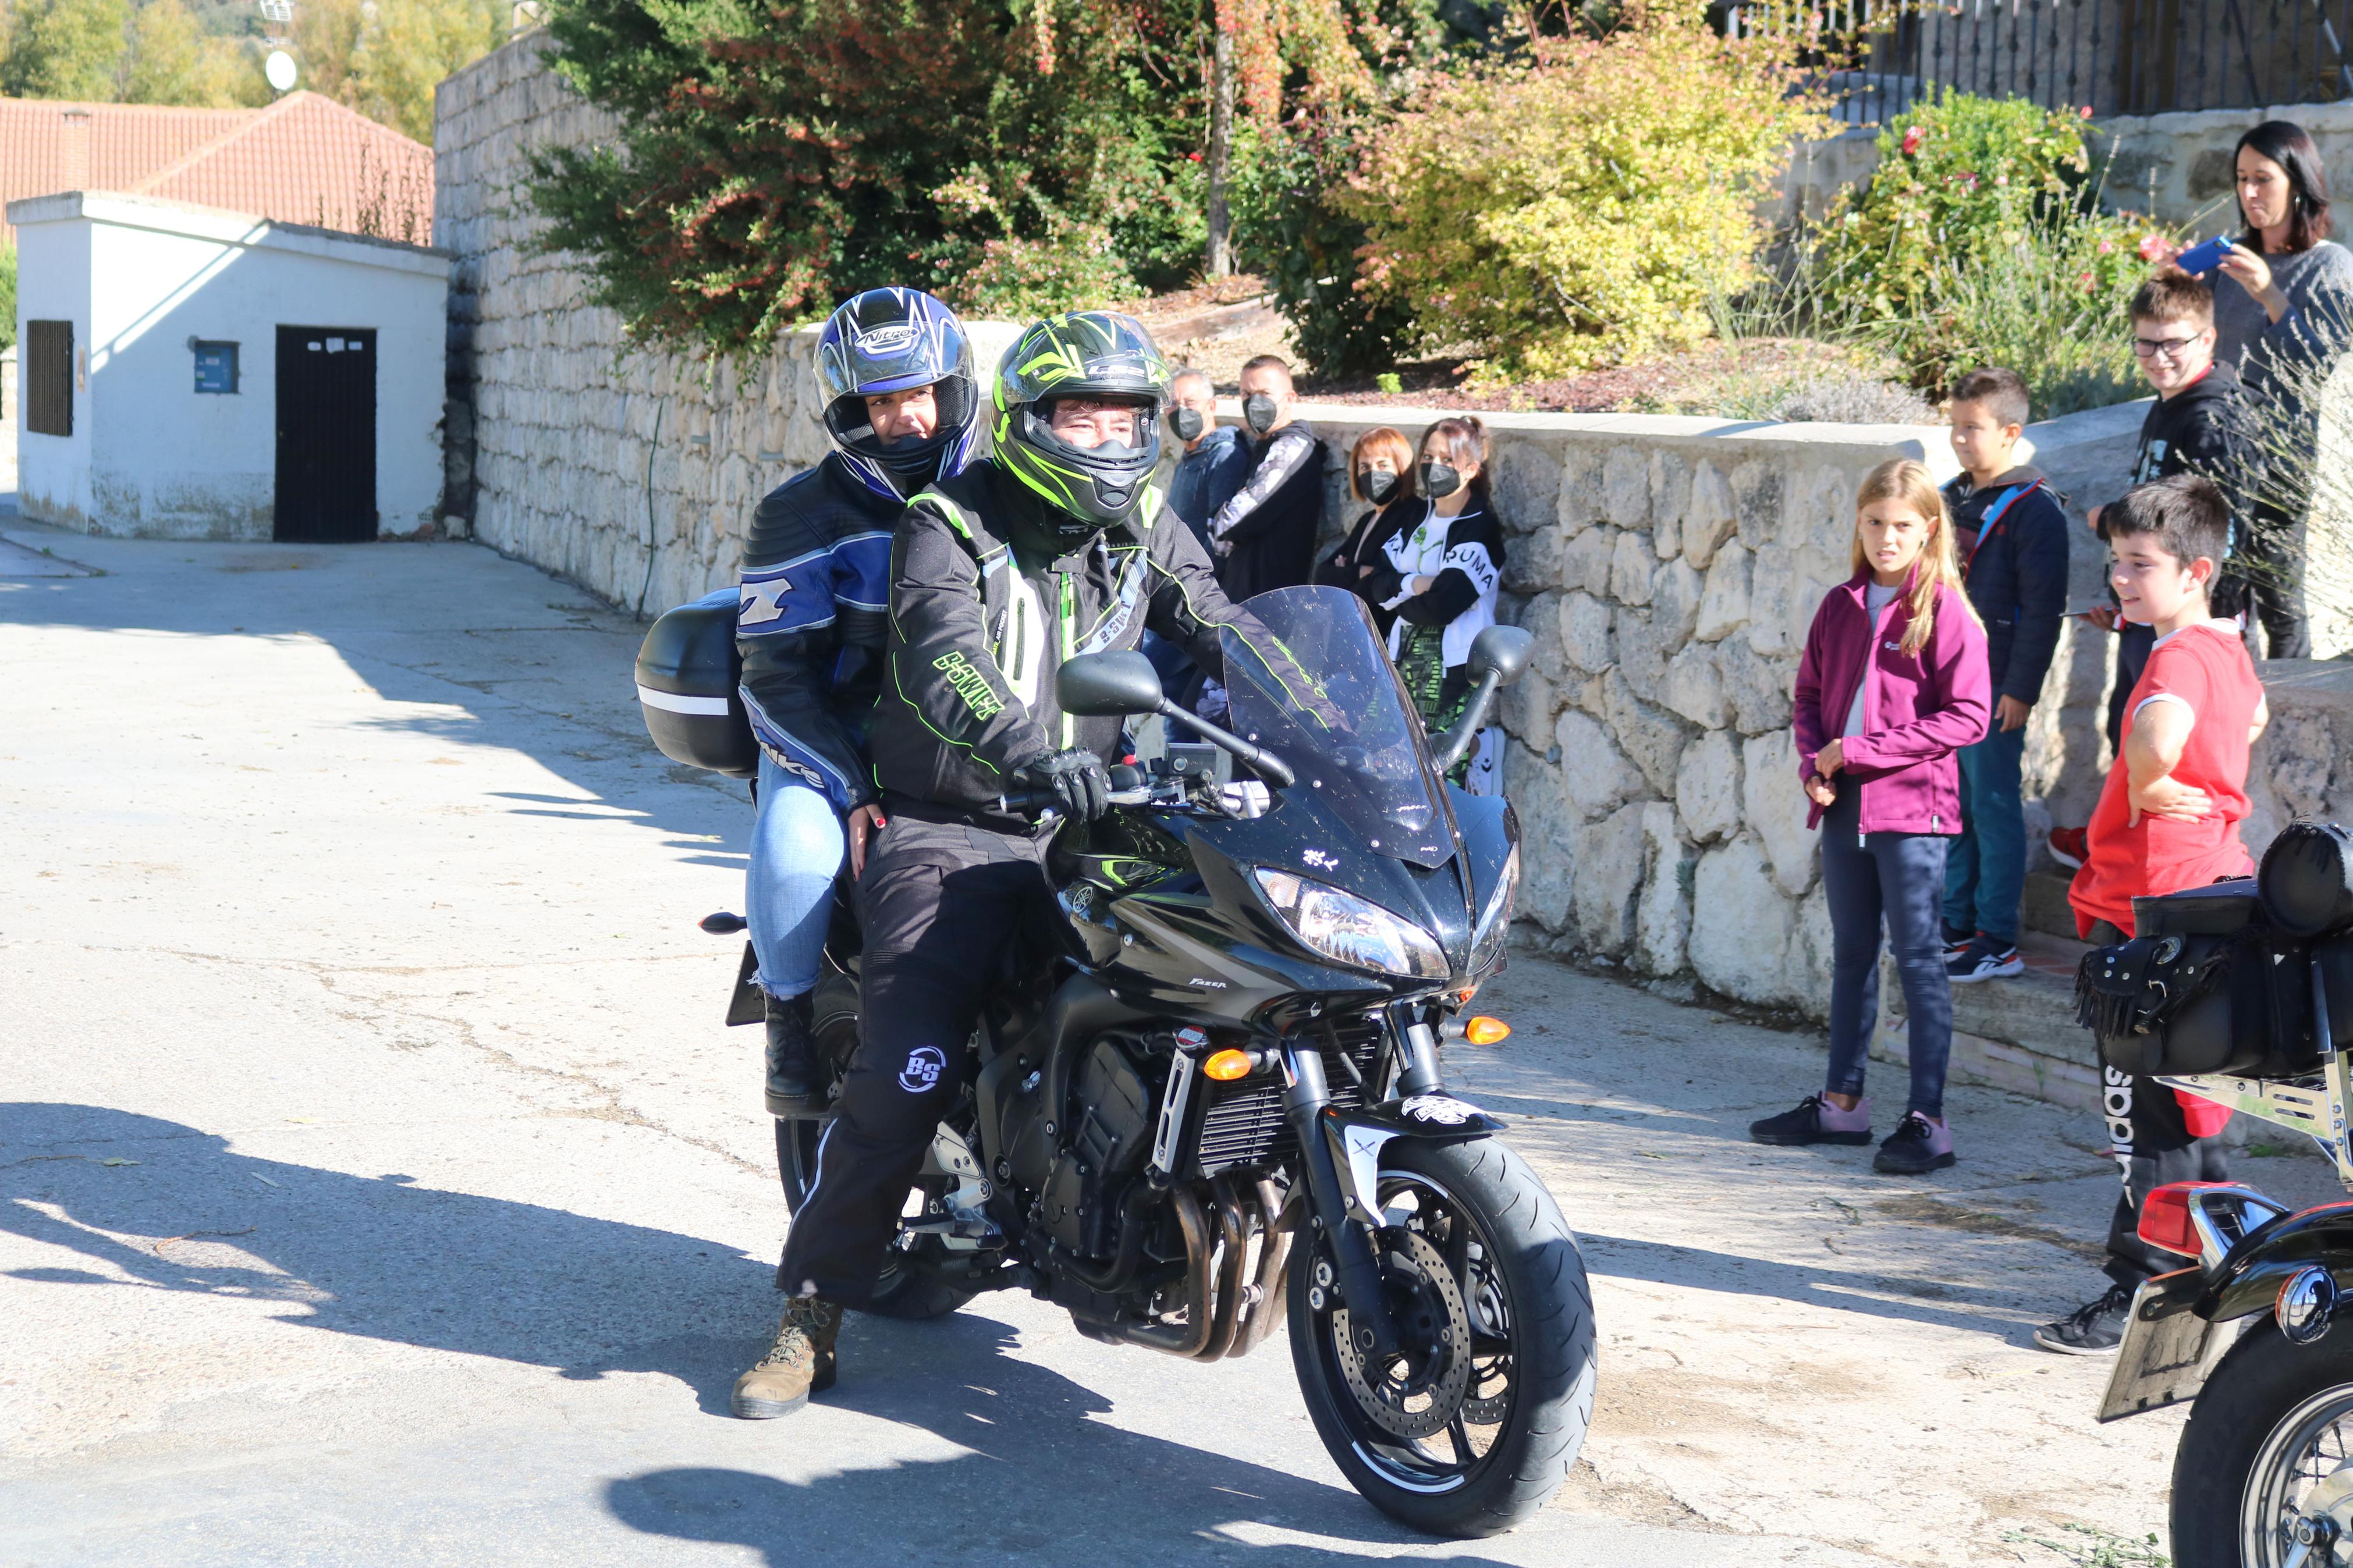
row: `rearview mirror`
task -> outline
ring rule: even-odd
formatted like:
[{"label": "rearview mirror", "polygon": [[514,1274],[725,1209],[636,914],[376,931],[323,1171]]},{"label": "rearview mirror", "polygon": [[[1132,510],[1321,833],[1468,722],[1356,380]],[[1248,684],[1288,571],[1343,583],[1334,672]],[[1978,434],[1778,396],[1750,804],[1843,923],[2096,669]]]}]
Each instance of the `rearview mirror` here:
[{"label": "rearview mirror", "polygon": [[1146,657],[1138,651],[1124,651],[1076,656],[1059,666],[1056,681],[1058,702],[1064,712],[1080,717],[1119,717],[1156,712],[1165,698],[1159,676]]},{"label": "rearview mirror", "polygon": [[1500,685],[1510,685],[1523,674],[1530,658],[1534,639],[1529,632],[1515,626],[1494,625],[1482,631],[1475,638],[1468,654],[1468,668],[1474,679],[1493,672]]}]

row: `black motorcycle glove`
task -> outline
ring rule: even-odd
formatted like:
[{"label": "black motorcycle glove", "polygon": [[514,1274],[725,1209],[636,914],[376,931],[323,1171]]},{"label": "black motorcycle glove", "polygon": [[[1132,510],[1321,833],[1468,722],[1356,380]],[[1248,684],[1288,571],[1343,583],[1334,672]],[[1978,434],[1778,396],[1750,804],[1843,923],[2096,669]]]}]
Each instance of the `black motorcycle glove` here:
[{"label": "black motorcycle glove", "polygon": [[1091,823],[1108,808],[1111,782],[1105,765],[1094,752],[1083,748],[1071,748],[1037,755],[1013,770],[1012,781],[1018,789],[1036,796],[1051,796],[1068,815]]}]

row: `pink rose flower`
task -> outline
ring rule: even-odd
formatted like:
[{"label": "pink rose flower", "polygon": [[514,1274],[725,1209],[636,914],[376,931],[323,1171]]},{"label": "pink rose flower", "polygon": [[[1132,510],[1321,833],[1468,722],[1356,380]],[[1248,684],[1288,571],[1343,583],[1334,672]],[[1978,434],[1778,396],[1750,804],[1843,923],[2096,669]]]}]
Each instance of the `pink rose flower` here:
[{"label": "pink rose flower", "polygon": [[2154,232],[2145,236],[2138,243],[2137,253],[2144,261],[2152,264],[2157,264],[2167,258],[2171,247],[2163,237]]},{"label": "pink rose flower", "polygon": [[1915,125],[1908,128],[1902,138],[1901,150],[1905,156],[1915,154],[1925,141],[1926,132],[1924,128]]}]

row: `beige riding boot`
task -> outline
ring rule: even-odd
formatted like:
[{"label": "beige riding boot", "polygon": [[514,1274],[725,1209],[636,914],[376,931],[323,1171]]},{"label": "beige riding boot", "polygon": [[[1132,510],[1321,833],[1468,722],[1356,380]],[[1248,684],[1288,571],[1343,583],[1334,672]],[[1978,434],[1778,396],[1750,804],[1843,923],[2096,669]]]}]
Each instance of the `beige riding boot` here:
[{"label": "beige riding boot", "polygon": [[735,1381],[731,1405],[733,1415],[745,1419],[769,1419],[790,1414],[806,1405],[811,1393],[827,1391],[834,1384],[836,1373],[836,1343],[842,1310],[836,1303],[813,1296],[797,1296],[787,1300],[773,1343],[762,1359]]}]

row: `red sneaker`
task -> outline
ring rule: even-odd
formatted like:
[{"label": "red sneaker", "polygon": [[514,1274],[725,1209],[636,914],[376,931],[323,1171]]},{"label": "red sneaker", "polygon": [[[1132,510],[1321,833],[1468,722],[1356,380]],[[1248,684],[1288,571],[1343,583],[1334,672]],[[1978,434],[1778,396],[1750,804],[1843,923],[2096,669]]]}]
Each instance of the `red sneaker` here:
[{"label": "red sneaker", "polygon": [[2088,830],[2084,827],[2055,827],[2048,834],[2047,846],[2052,858],[2060,864],[2072,869],[2080,869],[2088,857]]}]

